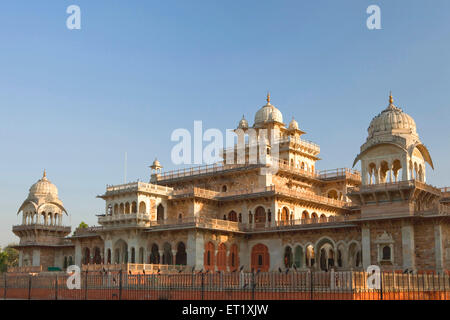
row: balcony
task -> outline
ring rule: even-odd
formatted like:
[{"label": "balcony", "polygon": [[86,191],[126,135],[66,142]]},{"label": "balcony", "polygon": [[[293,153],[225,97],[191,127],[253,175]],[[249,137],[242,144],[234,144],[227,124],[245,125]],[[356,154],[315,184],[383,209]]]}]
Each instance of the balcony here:
[{"label": "balcony", "polygon": [[53,231],[65,233],[70,233],[72,227],[68,226],[53,225],[41,224],[30,224],[28,225],[17,225],[13,226],[13,232],[30,231]]},{"label": "balcony", "polygon": [[102,215],[98,217],[98,223],[102,225],[104,228],[108,227],[122,227],[129,226],[144,227],[148,226],[151,219],[149,214],[134,213],[132,214],[120,214],[106,215]]},{"label": "balcony", "polygon": [[170,187],[136,181],[131,183],[116,185],[107,185],[105,194],[97,197],[102,198],[118,194],[129,193],[139,192],[166,196],[174,190]]}]

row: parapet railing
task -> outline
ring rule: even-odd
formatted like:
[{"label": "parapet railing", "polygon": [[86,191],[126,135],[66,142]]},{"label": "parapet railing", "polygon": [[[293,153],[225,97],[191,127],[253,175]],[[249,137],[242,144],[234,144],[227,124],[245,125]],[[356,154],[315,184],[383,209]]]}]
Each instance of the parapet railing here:
[{"label": "parapet railing", "polygon": [[114,185],[107,185],[106,189],[107,193],[117,192],[130,191],[144,191],[151,192],[162,192],[164,193],[171,192],[173,189],[169,187],[155,184],[141,182],[139,181],[135,181],[137,182],[126,183],[128,184]]},{"label": "parapet railing", "polygon": [[78,228],[75,230],[73,235],[76,236],[86,235],[95,233],[102,230],[104,228],[101,226],[92,226],[94,227]]},{"label": "parapet railing", "polygon": [[141,213],[133,213],[129,214],[114,214],[110,215],[100,216],[98,218],[99,223],[110,222],[124,221],[133,220],[142,220],[149,221],[150,219],[150,215]]},{"label": "parapet railing", "polygon": [[375,184],[362,185],[358,187],[349,188],[349,191],[366,191],[364,190],[377,191],[391,190],[394,188],[400,189],[403,188],[412,187],[416,186],[422,189],[429,191],[433,193],[439,193],[442,191],[435,187],[419,181],[417,180],[404,180],[406,181],[391,182]]},{"label": "parapet railing", "polygon": [[70,231],[72,227],[68,226],[57,225],[47,224],[40,224],[35,223],[31,224],[14,225],[13,228],[14,231],[18,231],[34,229],[45,229],[61,231]]},{"label": "parapet railing", "polygon": [[38,266],[29,266],[15,267],[11,267],[7,269],[7,272],[10,273],[38,273],[43,271],[42,265]]}]

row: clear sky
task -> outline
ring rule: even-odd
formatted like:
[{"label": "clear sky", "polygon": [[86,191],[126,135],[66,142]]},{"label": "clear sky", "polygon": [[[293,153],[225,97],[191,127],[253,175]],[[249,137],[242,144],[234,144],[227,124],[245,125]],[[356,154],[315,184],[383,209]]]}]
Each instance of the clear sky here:
[{"label": "clear sky", "polygon": [[[128,181],[149,180],[149,166],[156,156],[167,169],[173,169],[170,159],[172,131],[177,128],[193,129],[193,120],[202,120],[204,128],[235,128],[243,113],[252,125],[255,112],[265,103],[266,92],[270,90],[273,104],[280,109],[287,123],[294,115],[301,129],[309,133],[304,137],[321,145],[321,159],[317,169],[350,167],[367,135],[367,128],[372,118],[387,106],[389,90],[393,92],[395,103],[416,120],[421,141],[430,149],[436,171],[427,168],[428,182],[437,186],[450,185],[450,108],[450,0],[400,0],[392,1],[366,0],[292,1],[202,1],[116,1],[110,0],[2,1],[0,11],[0,246],[18,240],[11,231],[12,225],[18,223],[17,209],[28,194],[29,187],[39,179],[45,167],[49,180],[57,185],[60,197],[72,217],[64,221],[74,227],[83,220],[90,225],[97,224],[95,215],[104,212],[104,201],[95,197],[105,191],[105,185],[123,183],[124,152],[128,153]],[[380,5],[382,30],[368,30],[366,8],[372,4]],[[68,30],[66,9],[71,3],[81,7],[81,30]]]}]

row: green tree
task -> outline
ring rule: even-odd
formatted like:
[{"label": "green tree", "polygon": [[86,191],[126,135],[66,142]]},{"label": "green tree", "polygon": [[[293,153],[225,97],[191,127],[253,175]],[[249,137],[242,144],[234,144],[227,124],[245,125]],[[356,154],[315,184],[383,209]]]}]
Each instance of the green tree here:
[{"label": "green tree", "polygon": [[13,248],[14,244],[10,244],[2,250],[0,249],[0,272],[6,272],[8,268],[12,267],[16,267],[18,266],[19,254],[17,250]]},{"label": "green tree", "polygon": [[78,228],[83,229],[84,228],[88,228],[88,224],[87,224],[83,221],[79,224]]}]

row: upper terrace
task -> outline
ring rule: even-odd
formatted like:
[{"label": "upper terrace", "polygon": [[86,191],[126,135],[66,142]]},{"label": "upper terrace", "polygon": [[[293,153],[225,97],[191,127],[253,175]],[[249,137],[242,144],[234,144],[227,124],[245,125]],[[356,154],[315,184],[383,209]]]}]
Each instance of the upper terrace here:
[{"label": "upper terrace", "polygon": [[[269,165],[261,164],[224,164],[223,161],[209,165],[205,165],[188,168],[180,169],[159,173],[152,176],[152,182],[162,183],[173,182],[180,179],[187,178],[189,179],[202,176],[231,172],[255,169],[264,167]],[[342,180],[346,179],[353,180],[357,182],[361,182],[361,175],[359,171],[346,168],[341,168],[329,170],[317,171],[306,170],[295,166],[284,160],[278,160],[277,163],[279,170],[285,171],[310,179],[317,181]]]}]

